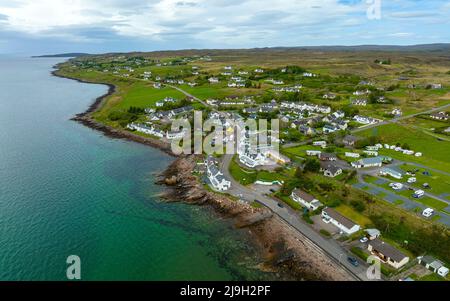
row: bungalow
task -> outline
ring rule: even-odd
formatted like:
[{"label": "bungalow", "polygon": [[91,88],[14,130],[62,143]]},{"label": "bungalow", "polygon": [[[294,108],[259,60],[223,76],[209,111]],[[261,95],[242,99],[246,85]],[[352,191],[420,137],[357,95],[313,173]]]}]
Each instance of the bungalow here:
[{"label": "bungalow", "polygon": [[341,174],[342,174],[343,170],[339,167],[335,165],[330,163],[322,162],[321,165],[321,170],[324,174],[324,176],[329,177],[333,177],[333,178]]},{"label": "bungalow", "polygon": [[401,268],[409,262],[409,257],[407,256],[397,249],[383,241],[378,238],[368,242],[368,249],[372,254],[377,256],[384,262],[397,269]]},{"label": "bungalow", "polygon": [[356,122],[367,125],[369,124],[373,124],[377,123],[377,120],[373,118],[364,116],[357,115],[353,118]]},{"label": "bungalow", "polygon": [[333,133],[340,130],[337,126],[329,124],[328,124],[323,127],[323,133],[326,134]]},{"label": "bungalow", "polygon": [[322,161],[337,161],[337,156],[335,154],[327,153],[322,153],[319,155],[319,159]]},{"label": "bungalow", "polygon": [[438,260],[437,260],[431,256],[427,255],[428,256],[421,256],[417,258],[419,263],[420,264],[424,266],[428,269],[437,274],[443,277],[446,277],[449,272],[449,269],[444,266],[443,263]]},{"label": "bungalow", "polygon": [[343,140],[344,145],[349,146],[349,147],[354,146],[358,139],[357,137],[350,135],[348,135],[344,137]]},{"label": "bungalow", "polygon": [[402,179],[403,177],[403,176],[402,172],[389,168],[386,167],[386,168],[381,169],[379,173],[383,176],[390,176],[396,179]]},{"label": "bungalow", "polygon": [[449,119],[449,115],[444,112],[436,112],[438,113],[434,113],[430,115],[430,118],[438,120],[447,121]]},{"label": "bungalow", "polygon": [[379,156],[378,157],[370,158],[365,158],[351,163],[352,167],[359,169],[360,168],[379,167],[381,167],[383,163],[383,158]]},{"label": "bungalow", "polygon": [[322,218],[325,223],[331,223],[340,229],[341,231],[347,235],[350,235],[359,231],[361,226],[355,223],[351,220],[345,217],[332,208],[325,208],[322,212]]},{"label": "bungalow", "polygon": [[219,79],[215,77],[212,77],[207,80],[212,84],[214,84],[219,83]]},{"label": "bungalow", "polygon": [[264,73],[264,71],[265,70],[261,69],[258,68],[253,71],[256,73]]},{"label": "bungalow", "polygon": [[296,189],[292,191],[291,197],[295,202],[299,203],[303,206],[310,210],[314,211],[318,209],[319,207],[323,206],[323,204],[313,196],[299,189]]}]

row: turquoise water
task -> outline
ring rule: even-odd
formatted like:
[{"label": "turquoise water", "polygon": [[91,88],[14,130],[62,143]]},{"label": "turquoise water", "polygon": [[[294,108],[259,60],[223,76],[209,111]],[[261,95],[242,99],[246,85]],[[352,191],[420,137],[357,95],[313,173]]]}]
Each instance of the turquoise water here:
[{"label": "turquoise water", "polygon": [[69,120],[74,114],[84,111],[96,97],[106,92],[106,86],[84,84],[50,76],[51,67],[62,59],[0,58],[0,280],[66,280],[66,257],[77,254],[81,259],[81,275],[84,280],[247,280],[267,279],[271,277],[253,268],[256,262],[253,249],[248,246],[245,235],[235,231],[229,221],[222,220],[204,208],[162,202],[158,196],[163,188],[154,184],[155,173],[161,171],[171,162],[171,158],[157,150],[127,141],[111,139]]}]

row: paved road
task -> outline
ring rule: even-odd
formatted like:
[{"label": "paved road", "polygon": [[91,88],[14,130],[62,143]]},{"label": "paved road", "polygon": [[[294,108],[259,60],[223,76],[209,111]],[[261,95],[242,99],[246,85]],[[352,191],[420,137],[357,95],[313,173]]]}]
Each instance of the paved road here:
[{"label": "paved road", "polygon": [[269,197],[242,185],[238,182],[234,180],[229,171],[229,166],[233,157],[232,155],[224,155],[221,165],[221,170],[224,174],[232,183],[231,189],[227,192],[233,195],[249,202],[257,201],[269,209],[287,223],[306,237],[311,245],[325,253],[333,260],[345,268],[357,280],[362,280],[367,281],[366,270],[366,266],[362,263],[356,268],[347,261],[348,252],[334,240],[325,238],[313,229],[299,217],[299,213],[286,206],[282,209],[279,205],[279,202]]}]

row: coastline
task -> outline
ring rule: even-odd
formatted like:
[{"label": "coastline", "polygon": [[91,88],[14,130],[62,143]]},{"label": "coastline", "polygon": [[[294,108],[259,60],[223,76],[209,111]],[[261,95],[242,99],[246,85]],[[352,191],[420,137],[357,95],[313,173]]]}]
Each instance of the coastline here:
[{"label": "coastline", "polygon": [[91,114],[97,111],[108,97],[117,92],[117,88],[114,84],[87,81],[58,74],[58,64],[51,73],[53,76],[77,81],[81,83],[106,85],[109,89],[107,93],[96,98],[86,111],[76,115],[71,119],[92,129],[102,132],[105,136],[116,139],[124,139],[153,147],[177,158],[162,174],[158,183],[169,187],[164,196],[166,200],[176,202],[183,202],[194,205],[207,206],[213,208],[218,215],[233,219],[237,228],[248,230],[250,235],[254,239],[253,244],[257,247],[263,261],[260,269],[283,275],[280,279],[295,280],[340,280],[348,281],[354,279],[343,268],[337,265],[324,253],[313,245],[309,245],[300,233],[290,227],[278,217],[271,214],[270,210],[263,208],[254,208],[247,204],[237,202],[225,196],[209,192],[199,183],[197,178],[191,174],[195,167],[194,156],[178,157],[173,154],[169,143],[136,135],[130,132],[115,129],[99,122],[92,118]]},{"label": "coastline", "polygon": [[57,65],[54,70],[51,72],[52,76],[76,81],[80,83],[102,85],[108,86],[108,91],[107,93],[96,98],[94,102],[89,106],[87,110],[74,116],[74,117],[70,119],[90,128],[102,132],[106,137],[117,139],[124,139],[153,147],[158,149],[173,157],[176,157],[171,150],[170,144],[162,141],[146,137],[136,135],[131,132],[122,131],[96,121],[95,119],[91,118],[90,114],[96,112],[103,104],[106,99],[117,91],[117,89],[115,85],[109,83],[93,82],[58,74]]}]

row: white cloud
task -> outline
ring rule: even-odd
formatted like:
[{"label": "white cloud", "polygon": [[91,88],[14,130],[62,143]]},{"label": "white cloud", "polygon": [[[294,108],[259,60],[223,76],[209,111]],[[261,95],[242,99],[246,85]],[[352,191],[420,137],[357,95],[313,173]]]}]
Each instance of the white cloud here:
[{"label": "white cloud", "polygon": [[[79,42],[98,42],[112,40],[130,39],[160,42],[172,41],[170,45],[226,46],[233,47],[297,45],[304,45],[309,42],[322,44],[335,43],[342,44],[351,39],[353,44],[372,39],[379,39],[383,42],[385,37],[418,37],[408,33],[411,26],[405,23],[412,18],[424,20],[430,24],[434,21],[447,22],[445,18],[433,17],[432,8],[435,0],[429,0],[425,10],[419,2],[411,0],[397,0],[387,3],[383,1],[382,19],[376,23],[366,18],[367,3],[363,0],[130,0],[0,0],[0,32],[16,32],[35,38],[55,37],[63,40]],[[392,28],[396,28],[397,33],[390,34]],[[449,7],[441,5],[441,12]],[[414,30],[420,30],[422,26],[414,26]],[[177,45],[173,40],[179,40]]]},{"label": "white cloud", "polygon": [[258,31],[272,31],[289,30],[289,26],[299,26],[344,20],[346,15],[360,10],[362,16],[364,12],[363,7],[343,4],[336,0],[314,0],[308,1],[286,0],[261,1],[257,0],[237,1],[231,0],[189,0],[131,1],[107,0],[101,1],[81,0],[13,0],[0,2],[0,14],[6,16],[5,25],[6,29],[39,36],[43,36],[60,31],[61,35],[68,27],[106,27],[123,36],[161,38],[165,35],[188,31],[197,36],[214,39],[220,33],[230,33],[248,35]]}]

